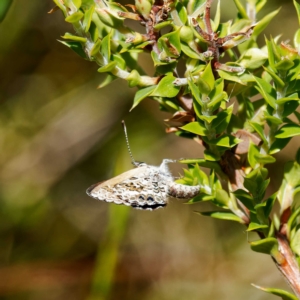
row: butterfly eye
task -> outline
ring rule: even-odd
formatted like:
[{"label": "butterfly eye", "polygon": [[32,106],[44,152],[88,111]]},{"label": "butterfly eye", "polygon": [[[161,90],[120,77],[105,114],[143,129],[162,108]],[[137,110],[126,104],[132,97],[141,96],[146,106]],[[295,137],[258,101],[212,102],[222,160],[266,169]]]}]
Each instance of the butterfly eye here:
[{"label": "butterfly eye", "polygon": [[137,162],[137,167],[142,167],[147,166],[147,164],[143,162]]}]

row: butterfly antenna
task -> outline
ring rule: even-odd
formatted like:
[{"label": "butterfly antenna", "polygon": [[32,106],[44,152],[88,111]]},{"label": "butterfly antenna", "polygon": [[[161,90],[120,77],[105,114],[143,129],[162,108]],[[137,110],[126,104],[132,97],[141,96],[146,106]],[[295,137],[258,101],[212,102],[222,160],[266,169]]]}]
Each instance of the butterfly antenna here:
[{"label": "butterfly antenna", "polygon": [[125,122],[126,121],[122,120],[122,124],[125,136],[127,148],[130,156],[131,158],[132,163],[134,166],[138,166],[138,163],[134,160],[130,147],[128,138],[127,131],[126,127]]}]

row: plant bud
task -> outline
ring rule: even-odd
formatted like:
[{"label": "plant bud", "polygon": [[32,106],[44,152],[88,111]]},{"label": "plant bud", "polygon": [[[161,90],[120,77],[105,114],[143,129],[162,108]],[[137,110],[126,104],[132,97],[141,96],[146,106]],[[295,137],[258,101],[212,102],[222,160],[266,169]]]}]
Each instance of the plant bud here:
[{"label": "plant bud", "polygon": [[154,3],[154,1],[150,0],[136,0],[135,2],[135,6],[137,10],[145,19],[149,19],[149,17],[152,7]]},{"label": "plant bud", "polygon": [[181,41],[186,43],[189,44],[193,39],[194,41],[194,34],[192,29],[188,26],[182,26],[180,32],[180,39]]}]

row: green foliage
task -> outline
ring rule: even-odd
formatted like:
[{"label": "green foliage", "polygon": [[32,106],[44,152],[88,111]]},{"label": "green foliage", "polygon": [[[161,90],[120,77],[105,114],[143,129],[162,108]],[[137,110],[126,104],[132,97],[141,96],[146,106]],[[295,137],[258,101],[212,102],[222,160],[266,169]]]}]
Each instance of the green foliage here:
[{"label": "green foliage", "polygon": [[0,22],[2,22],[6,15],[13,1],[14,0],[2,0],[0,3]]},{"label": "green foliage", "polygon": [[265,292],[281,297],[281,299],[286,300],[296,300],[299,299],[292,294],[286,291],[278,289],[270,288],[266,288],[258,286],[253,284],[253,286]]},{"label": "green foliage", "polygon": [[[210,13],[210,1],[165,1],[158,5],[149,0],[136,1],[135,6],[129,6],[133,12],[118,3],[102,1],[53,0],[64,14],[66,22],[73,24],[75,33],[62,36],[64,44],[86,59],[96,62],[100,67],[98,71],[109,75],[101,86],[108,84],[117,77],[127,80],[130,87],[138,87],[131,110],[147,97],[159,102],[161,109],[174,114],[170,121],[177,122],[172,128],[178,135],[195,139],[204,149],[204,158],[180,160],[190,166],[178,182],[189,185],[200,185],[200,193],[189,202],[211,201],[219,210],[200,213],[219,219],[236,221],[245,225],[247,230],[258,233],[260,239],[251,243],[252,250],[271,255],[282,273],[286,276],[281,260],[278,237],[285,236],[295,257],[300,261],[300,236],[299,209],[294,197],[300,189],[299,151],[294,161],[286,163],[281,186],[273,195],[266,197],[266,192],[272,177],[264,166],[276,162],[274,154],[279,152],[300,133],[299,95],[300,91],[300,29],[295,32],[294,47],[271,37],[265,39],[266,45],[260,48],[256,41],[258,37],[274,18],[278,17],[279,10],[271,11],[255,24],[252,18],[263,8],[267,1],[247,1],[247,10],[239,0],[234,0],[238,13],[233,22],[220,23],[221,13],[219,4],[213,22]],[[138,65],[139,53],[147,53],[152,59],[155,70],[154,76],[146,74]],[[131,19],[145,26],[145,32],[141,34],[124,25],[124,19]],[[294,299],[293,295],[274,289],[262,289],[285,299]],[[177,67],[182,62],[185,66],[183,78],[178,75]],[[294,0],[297,15],[300,23],[300,5]],[[227,52],[226,63],[219,61]],[[274,211],[275,204],[279,204],[279,212]],[[300,292],[290,283],[298,297]],[[200,167],[208,169],[207,175]],[[226,188],[221,184],[221,180],[226,183]],[[170,30],[165,34],[164,27]]]},{"label": "green foliage", "polygon": [[258,241],[252,242],[251,245],[252,250],[258,252],[272,255],[273,252],[278,251],[278,244],[277,239],[270,237]]}]

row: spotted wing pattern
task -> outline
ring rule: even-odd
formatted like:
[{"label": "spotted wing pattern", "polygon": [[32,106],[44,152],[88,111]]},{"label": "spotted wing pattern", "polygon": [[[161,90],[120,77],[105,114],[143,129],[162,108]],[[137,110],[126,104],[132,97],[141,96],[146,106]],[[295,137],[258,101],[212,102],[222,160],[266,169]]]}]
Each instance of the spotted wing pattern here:
[{"label": "spotted wing pattern", "polygon": [[172,177],[167,174],[161,174],[158,167],[143,165],[143,166],[133,169],[111,179],[92,186],[87,191],[88,195],[102,201],[110,202],[131,206],[138,209],[153,210],[167,205],[168,197],[168,184],[172,181]]}]

